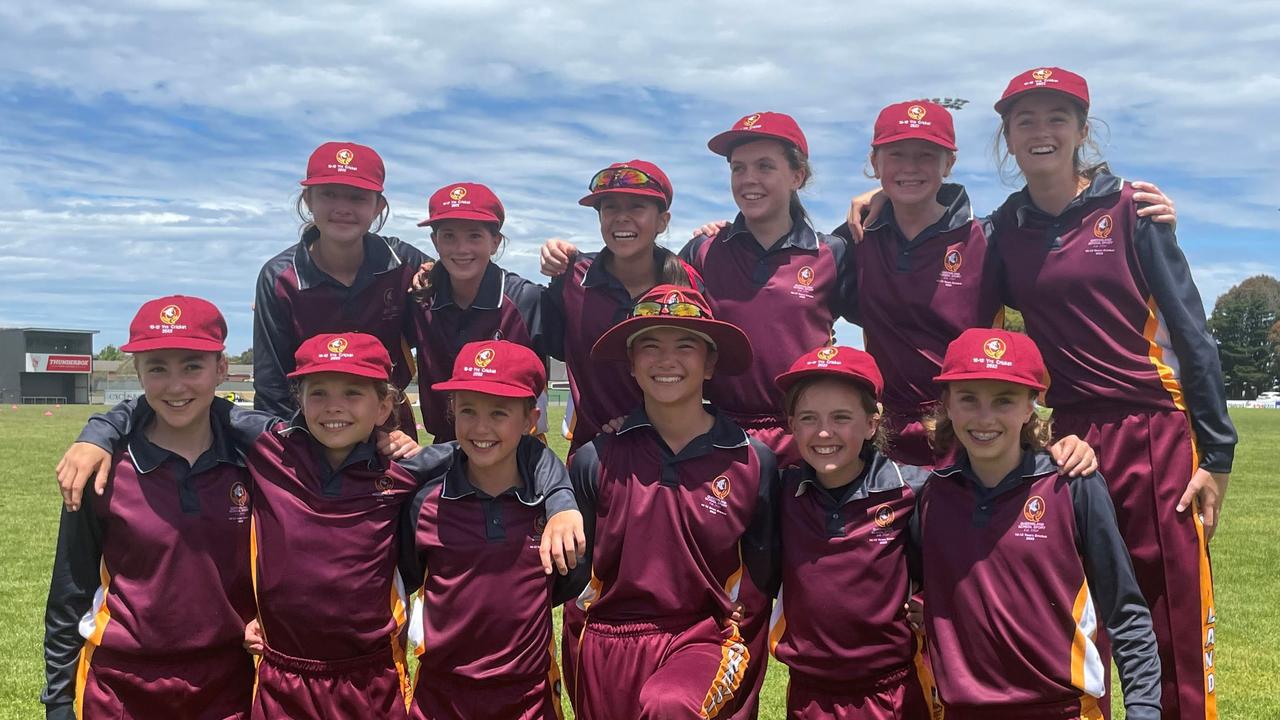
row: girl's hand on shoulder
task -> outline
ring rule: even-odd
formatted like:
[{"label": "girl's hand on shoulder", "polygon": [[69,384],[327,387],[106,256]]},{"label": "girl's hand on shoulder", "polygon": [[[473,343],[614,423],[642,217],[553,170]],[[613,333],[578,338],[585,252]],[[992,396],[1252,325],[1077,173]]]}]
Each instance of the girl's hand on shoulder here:
[{"label": "girl's hand on shoulder", "polygon": [[625,416],[618,416],[604,423],[600,431],[607,434],[614,434],[622,428],[625,422],[626,418]]},{"label": "girl's hand on shoulder", "polygon": [[377,432],[375,438],[379,454],[386,456],[392,460],[398,460],[415,456],[420,452],[421,448],[414,439],[401,431],[395,430],[389,433]]},{"label": "girl's hand on shoulder", "polygon": [[1086,442],[1074,435],[1069,435],[1052,444],[1048,449],[1049,453],[1059,468],[1059,474],[1069,477],[1079,477],[1093,473],[1098,469],[1097,457],[1092,447]]},{"label": "girl's hand on shoulder", "polygon": [[576,510],[567,510],[557,513],[550,518],[542,532],[539,552],[545,575],[550,575],[557,571],[562,575],[567,575],[570,569],[577,567],[579,557],[586,553],[586,543],[582,513]]},{"label": "girl's hand on shoulder", "polygon": [[265,649],[265,639],[259,622],[256,618],[248,623],[245,628],[243,643],[244,648],[250,655],[262,655]]},{"label": "girl's hand on shoulder", "polygon": [[64,453],[55,470],[60,491],[67,511],[74,512],[80,509],[83,491],[91,476],[94,477],[94,490],[97,495],[102,495],[106,487],[111,468],[111,454],[92,443],[76,442]]},{"label": "girl's hand on shoulder", "polygon": [[865,226],[871,224],[878,216],[887,201],[886,197],[879,188],[862,193],[850,200],[850,206],[847,216],[847,224],[850,229],[853,240],[856,245],[864,240]]},{"label": "girl's hand on shoulder", "polygon": [[540,269],[542,274],[552,278],[562,275],[568,270],[572,256],[577,252],[576,246],[569,242],[558,238],[552,238],[545,242],[540,251]]},{"label": "girl's hand on shoulder", "polygon": [[1152,221],[1171,225],[1176,231],[1176,210],[1173,200],[1165,195],[1155,184],[1143,181],[1135,181],[1131,183],[1135,191],[1134,200],[1139,203],[1148,203],[1150,204],[1137,210],[1137,216],[1142,217],[1151,217]]},{"label": "girl's hand on shoulder", "polygon": [[722,229],[730,224],[728,221],[722,220],[707,223],[694,230],[691,239],[701,236],[712,238],[716,237]]}]

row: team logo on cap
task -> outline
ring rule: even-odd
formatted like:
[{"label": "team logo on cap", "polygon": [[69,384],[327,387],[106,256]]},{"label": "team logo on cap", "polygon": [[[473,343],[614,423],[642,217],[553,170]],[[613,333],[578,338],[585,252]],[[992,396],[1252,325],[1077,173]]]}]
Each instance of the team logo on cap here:
[{"label": "team logo on cap", "polygon": [[669,304],[680,302],[684,302],[685,300],[684,296],[679,291],[671,291],[662,302]]},{"label": "team logo on cap", "polygon": [[927,112],[923,106],[919,105],[912,105],[907,110],[907,114],[910,119],[916,121],[922,120],[926,116]]},{"label": "team logo on cap", "polygon": [[182,312],[179,306],[170,304],[164,307],[161,311],[160,316],[160,320],[163,324],[172,326],[176,324],[182,315]]},{"label": "team logo on cap", "polygon": [[328,342],[327,347],[330,353],[337,354],[343,353],[348,348],[348,342],[345,338],[339,337],[335,337]]},{"label": "team logo on cap", "polygon": [[496,354],[492,348],[487,347],[480,350],[476,355],[474,359],[474,364],[480,368],[485,368],[489,366],[495,358]]},{"label": "team logo on cap", "polygon": [[467,196],[467,188],[459,186],[450,191],[449,195],[452,200],[456,201],[460,201]]},{"label": "team logo on cap", "polygon": [[1042,82],[1048,79],[1053,75],[1052,70],[1045,68],[1035,70],[1031,74],[1031,76],[1034,80]]},{"label": "team logo on cap", "polygon": [[1109,214],[1103,214],[1095,223],[1093,231],[1096,238],[1105,238],[1109,237],[1113,230],[1113,220]]},{"label": "team logo on cap", "polygon": [[1024,505],[1023,511],[1023,515],[1026,520],[1034,523],[1040,521],[1045,513],[1045,502],[1043,498],[1037,495],[1028,499]]},{"label": "team logo on cap", "polygon": [[350,164],[355,158],[354,154],[350,149],[344,148],[337,152],[335,158],[338,163],[345,166]]},{"label": "team logo on cap", "polygon": [[999,338],[991,338],[984,343],[983,348],[985,354],[992,359],[999,360],[1006,353],[1007,347],[1004,341]]},{"label": "team logo on cap", "polygon": [[797,281],[802,285],[807,287],[813,284],[815,277],[815,273],[812,267],[808,266],[802,266],[797,273]]},{"label": "team logo on cap", "polygon": [[895,512],[891,506],[887,504],[882,504],[875,509],[874,520],[875,525],[880,528],[887,528],[892,524],[895,518]]},{"label": "team logo on cap", "polygon": [[242,508],[247,506],[249,501],[249,493],[244,483],[240,482],[236,482],[232,484],[229,492],[231,503],[236,507]]},{"label": "team logo on cap", "polygon": [[957,272],[962,265],[963,260],[962,255],[957,249],[952,249],[944,254],[944,269],[949,272]]},{"label": "team logo on cap", "polygon": [[730,480],[727,476],[721,475],[715,478],[712,482],[711,487],[713,495],[717,498],[723,500],[730,494],[731,486]]},{"label": "team logo on cap", "polygon": [[740,122],[744,128],[749,129],[753,128],[758,122],[761,116],[757,113],[744,117]]},{"label": "team logo on cap", "polygon": [[829,361],[838,355],[838,349],[835,347],[830,346],[820,349],[816,354],[817,358],[822,361]]}]

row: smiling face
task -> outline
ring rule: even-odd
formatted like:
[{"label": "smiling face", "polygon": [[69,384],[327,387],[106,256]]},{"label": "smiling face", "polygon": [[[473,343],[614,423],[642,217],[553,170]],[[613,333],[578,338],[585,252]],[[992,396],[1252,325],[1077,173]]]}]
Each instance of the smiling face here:
[{"label": "smiling face", "polygon": [[390,394],[379,396],[374,380],[345,373],[323,372],[303,376],[300,389],[300,405],[309,431],[325,448],[332,467],[337,468],[356,445],[369,439],[375,428],[386,422],[392,410],[393,400]]},{"label": "smiling face", "polygon": [[308,187],[303,194],[303,199],[312,214],[312,220],[324,241],[341,244],[352,244],[360,241],[387,204],[380,193],[342,184],[325,184]]},{"label": "smiling face", "polygon": [[1008,150],[1015,158],[1024,176],[1031,182],[1035,179],[1074,175],[1076,152],[1084,142],[1087,135],[1087,126],[1079,106],[1062,94],[1051,91],[1034,91],[1025,94],[1012,105],[1005,117],[1005,139]]},{"label": "smiling face", "polygon": [[597,206],[602,238],[606,246],[616,258],[624,260],[644,255],[651,255],[657,236],[666,230],[670,219],[670,213],[662,211],[660,204],[656,199],[624,193],[610,193],[601,198]]},{"label": "smiling face", "polygon": [[814,469],[821,483],[828,487],[837,487],[853,480],[862,469],[860,454],[865,443],[875,437],[881,418],[880,414],[866,410],[869,403],[865,391],[851,382],[827,378],[809,381],[798,390],[789,423],[802,459]]},{"label": "smiling face", "polygon": [[731,188],[736,203],[745,218],[751,223],[766,223],[789,217],[790,197],[803,186],[806,179],[804,169],[793,168],[788,160],[784,145],[777,140],[763,139],[742,144],[734,148],[729,157],[731,176]]},{"label": "smiling face", "polygon": [[702,400],[703,383],[712,377],[717,356],[703,338],[685,329],[672,327],[657,327],[646,331],[634,340],[629,351],[631,362],[631,373],[647,400],[665,405],[700,404]]},{"label": "smiling face", "polygon": [[871,155],[872,165],[886,195],[895,206],[901,208],[934,202],[943,180],[950,172],[955,160],[955,155],[936,144],[920,139],[908,139],[890,143],[874,148]]},{"label": "smiling face", "polygon": [[215,389],[227,375],[227,361],[221,353],[174,349],[139,352],[133,358],[148,403],[156,413],[156,421],[178,431],[191,429],[201,422],[208,422],[208,412],[215,396]]},{"label": "smiling face", "polygon": [[972,462],[993,465],[1015,464],[1021,455],[1021,436],[1023,427],[1034,414],[1033,391],[1021,385],[995,380],[975,380],[949,383],[945,408],[957,439],[966,450]]},{"label": "smiling face", "polygon": [[452,401],[456,436],[460,447],[466,455],[472,469],[486,469],[514,463],[515,454],[522,436],[537,423],[540,411],[526,398],[510,398],[462,390],[453,392]]},{"label": "smiling face", "polygon": [[501,242],[501,237],[493,228],[492,224],[471,220],[445,220],[436,224],[432,234],[432,239],[440,259],[453,282],[464,283],[474,282],[483,276],[492,255],[496,253]]}]

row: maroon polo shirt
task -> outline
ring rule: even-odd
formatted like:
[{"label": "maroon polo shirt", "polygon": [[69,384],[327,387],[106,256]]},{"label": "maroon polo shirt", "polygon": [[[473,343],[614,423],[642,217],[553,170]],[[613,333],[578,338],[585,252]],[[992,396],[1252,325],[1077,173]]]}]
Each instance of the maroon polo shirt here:
[{"label": "maroon polo shirt", "polygon": [[474,301],[465,310],[455,303],[451,289],[447,283],[436,289],[429,304],[415,305],[411,311],[416,340],[419,391],[424,427],[437,443],[455,439],[454,427],[448,416],[448,394],[430,391],[432,384],[449,380],[458,353],[466,343],[484,340],[506,340],[537,349],[543,345],[542,296],[547,289],[489,262]]},{"label": "maroon polo shirt", "polygon": [[831,343],[834,320],[844,314],[843,299],[851,294],[841,286],[852,281],[848,266],[848,244],[844,238],[816,233],[804,219],[796,216],[791,230],[765,250],[747,228],[742,214],[714,237],[696,236],[680,252],[681,257],[700,274],[715,318],[739,326],[753,342],[754,360],[749,372],[734,376],[716,374],[707,385],[707,399],[747,428],[785,426],[785,419],[781,417],[782,393],[777,389],[773,378],[789,369],[794,360],[813,348]]},{"label": "maroon polo shirt", "polygon": [[[73,703],[79,654],[85,643],[152,660],[174,655],[226,652],[242,645],[244,625],[256,615],[249,566],[250,478],[244,460],[234,446],[228,419],[229,402],[217,398],[210,412],[214,444],[193,463],[148,441],[143,431],[155,415],[143,397],[130,410],[132,430],[113,456],[111,480],[102,496],[86,491],[79,511],[62,513],[45,618],[46,685],[40,699],[51,708]],[[79,626],[91,632],[87,639],[79,633]]]},{"label": "maroon polo shirt", "polygon": [[834,493],[820,485],[812,467],[806,463],[784,470],[781,497],[782,586],[773,609],[770,636],[772,654],[794,673],[825,682],[868,683],[911,664],[916,651],[916,639],[901,610],[911,592],[906,549],[909,524],[918,493],[929,476],[928,470],[891,461],[868,446],[863,473]]},{"label": "maroon polo shirt", "polygon": [[[364,260],[351,287],[342,284],[316,266],[308,249],[319,236],[314,227],[297,243],[270,259],[262,268],[258,278],[254,309],[254,407],[279,417],[290,417],[297,408],[286,375],[295,369],[294,353],[303,341],[322,332],[360,332],[376,336],[386,348],[393,362],[392,382],[403,390],[413,377],[413,361],[406,338],[412,331],[408,291],[414,274],[429,257],[415,247],[396,238],[367,234],[364,238]],[[402,416],[402,429],[412,436],[415,422]]]},{"label": "maroon polo shirt", "polygon": [[1160,715],[1160,666],[1150,617],[1117,525],[1105,482],[1098,473],[1075,479],[1061,476],[1049,453],[1027,451],[1020,465],[994,488],[982,487],[962,454],[960,464],[935,471],[921,493],[913,529],[921,554],[926,629],[932,665],[942,701],[950,708],[969,710],[1021,709],[1038,704],[1084,702],[1103,695],[1108,680],[1095,643],[1099,625],[1105,626],[1122,683],[1128,717],[1153,720]]},{"label": "maroon polo shirt", "polygon": [[468,482],[466,454],[455,447],[447,464],[429,478],[406,508],[401,521],[403,544],[400,566],[410,592],[421,587],[423,614],[422,643],[416,650],[427,681],[441,673],[477,681],[545,678],[550,668],[552,639],[551,608],[575,596],[585,583],[583,574],[546,576],[538,553],[547,514],[540,488],[556,487],[571,492],[568,472],[556,454],[535,438],[524,436],[516,452],[520,484],[496,497],[487,495]]},{"label": "maroon polo shirt", "polygon": [[[760,590],[742,595],[767,597],[776,584],[777,553],[776,532],[777,469],[772,452],[722,415],[717,415],[710,431],[690,441],[678,454],[670,451],[641,409],[633,412],[615,435],[602,435],[572,455],[570,472],[592,550],[590,557],[591,582],[577,601],[590,618],[614,622],[688,618],[691,622],[708,617],[728,619],[744,582]],[[746,607],[743,626],[758,621],[768,608]]]},{"label": "maroon polo shirt", "polygon": [[1227,412],[1218,347],[1207,329],[1203,304],[1171,226],[1137,217],[1132,185],[1102,172],[1056,217],[1037,209],[1025,188],[1009,197],[993,217],[997,234],[996,248],[1002,262],[1007,303],[1023,312],[1028,332],[1043,354],[1051,380],[1046,399],[1049,406],[1081,414],[1117,408],[1189,411],[1203,467],[1216,472],[1230,472],[1237,435]]},{"label": "maroon polo shirt", "polygon": [[[892,428],[916,421],[939,399],[941,388],[931,379],[939,374],[947,346],[967,328],[992,326],[1002,311],[999,287],[998,255],[988,251],[988,222],[974,219],[967,193],[962,185],[944,184],[937,198],[946,208],[941,218],[914,238],[906,238],[896,220],[891,203],[887,203],[875,222],[867,227],[863,242],[852,245],[851,259],[854,281],[844,289],[853,293],[846,302],[851,320],[864,329],[866,350],[874,357],[885,378],[883,402]],[[848,226],[843,223],[834,234],[850,238]]]}]

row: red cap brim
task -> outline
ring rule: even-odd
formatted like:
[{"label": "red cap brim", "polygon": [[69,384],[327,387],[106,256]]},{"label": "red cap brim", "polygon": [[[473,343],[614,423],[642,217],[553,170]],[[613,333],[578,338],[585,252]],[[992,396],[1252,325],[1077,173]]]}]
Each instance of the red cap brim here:
[{"label": "red cap brim", "polygon": [[370,180],[350,175],[339,175],[337,176],[320,176],[307,178],[301,181],[299,185],[306,186],[311,186],[329,184],[334,184],[345,185],[378,192],[383,192],[383,185]]},{"label": "red cap brim", "polygon": [[997,113],[1003,115],[1014,102],[1026,94],[1039,91],[1055,93],[1061,95],[1082,106],[1087,115],[1089,107],[1089,101],[1073,93],[1051,87],[1036,86],[1023,89],[1003,97],[994,104],[994,108]]},{"label": "red cap brim", "polygon": [[841,379],[857,384],[867,390],[878,402],[881,398],[872,380],[851,372],[822,368],[812,368],[783,373],[775,377],[775,384],[785,393],[800,380],[810,377],[819,377]]},{"label": "red cap brim", "polygon": [[1043,391],[1047,389],[1047,385],[1040,382],[1034,382],[1025,378],[1021,378],[997,371],[992,369],[991,371],[980,371],[949,373],[945,373],[934,377],[932,381],[941,383],[960,382],[972,380],[988,380],[1005,382]]},{"label": "red cap brim", "polygon": [[725,157],[729,157],[733,149],[740,144],[757,140],[773,140],[796,147],[801,150],[806,150],[796,144],[792,138],[784,135],[761,130],[729,130],[714,136],[707,144],[708,148],[714,153]]},{"label": "red cap brim", "polygon": [[599,338],[591,350],[591,359],[628,362],[628,339],[636,334],[653,327],[675,327],[688,329],[710,337],[715,344],[717,353],[716,372],[726,375],[738,375],[748,370],[753,362],[753,351],[749,339],[738,327],[726,322],[704,318],[691,318],[660,315],[652,316],[632,317],[616,325]]},{"label": "red cap brim", "polygon": [[378,369],[360,364],[350,364],[339,361],[329,362],[329,363],[313,365],[306,368],[293,371],[286,376],[291,379],[308,375],[329,372],[346,374],[381,381],[390,381],[388,374]]},{"label": "red cap brim", "polygon": [[161,337],[142,340],[126,343],[120,347],[121,351],[129,353],[138,353],[158,350],[175,349],[189,350],[205,352],[221,352],[225,350],[225,345],[212,340],[196,338],[168,337]]},{"label": "red cap brim", "polygon": [[490,223],[498,225],[500,229],[503,221],[490,213],[472,210],[457,210],[440,214],[421,221],[416,225],[419,227],[430,226],[434,227],[434,223],[450,220],[470,220]]},{"label": "red cap brim", "polygon": [[520,398],[528,398],[537,397],[538,393],[534,393],[531,388],[488,380],[450,380],[431,385],[432,391],[469,391],[501,397]]},{"label": "red cap brim", "polygon": [[587,195],[579,200],[579,204],[583,206],[595,207],[598,202],[607,195],[616,194],[628,194],[656,198],[663,202],[664,211],[669,205],[668,199],[661,191],[651,188],[609,188]]},{"label": "red cap brim", "polygon": [[878,147],[903,140],[912,139],[917,139],[926,141],[948,150],[952,151],[956,151],[957,147],[953,142],[949,144],[936,136],[928,133],[914,130],[910,130],[903,132],[894,134],[873,140],[872,147]]}]

